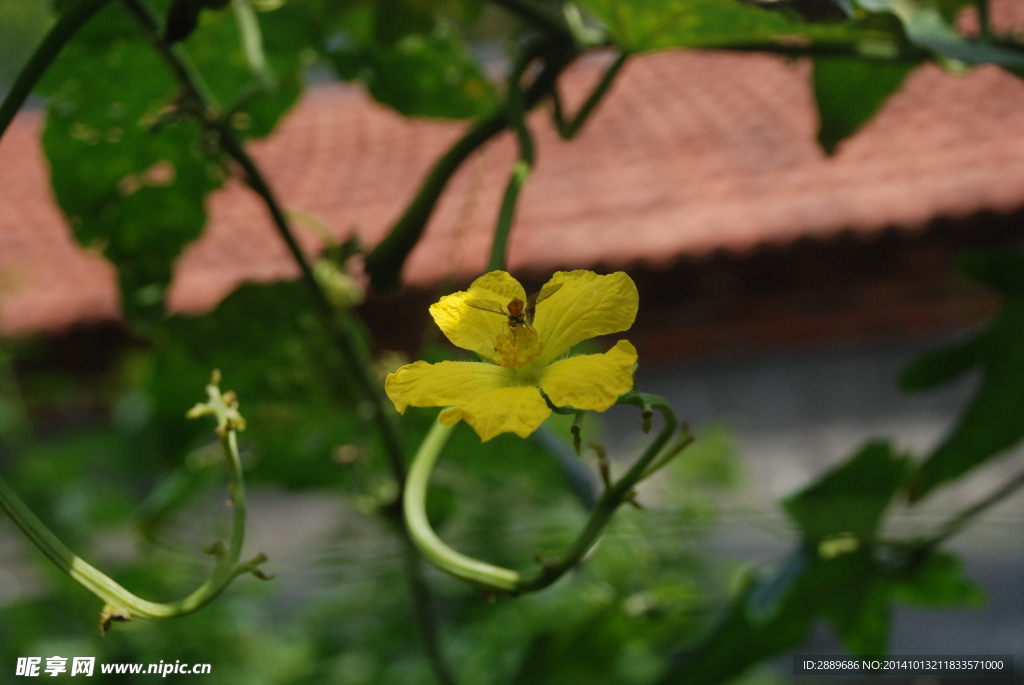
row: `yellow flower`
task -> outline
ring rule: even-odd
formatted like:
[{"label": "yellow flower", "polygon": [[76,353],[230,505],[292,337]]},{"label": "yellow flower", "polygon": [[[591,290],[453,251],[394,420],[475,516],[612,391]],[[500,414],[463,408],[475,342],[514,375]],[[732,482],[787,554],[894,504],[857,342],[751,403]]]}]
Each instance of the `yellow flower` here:
[{"label": "yellow flower", "polygon": [[512,317],[480,308],[482,301],[498,302],[509,314],[509,303],[528,301],[523,287],[505,271],[493,271],[475,280],[468,290],[446,296],[429,308],[434,320],[453,344],[476,353],[485,361],[428,363],[420,361],[403,367],[386,378],[385,390],[401,414],[409,407],[447,406],[438,419],[447,427],[465,419],[485,442],[505,431],[525,437],[537,429],[552,412],[543,395],[555,406],[598,411],[609,409],[620,395],[631,390],[637,355],[634,347],[623,339],[606,353],[563,358],[573,345],[593,337],[624,331],[632,325],[638,308],[638,291],[629,276],[622,272],[602,276],[589,271],[556,272],[542,291],[552,293],[537,303],[533,321],[514,322]]}]

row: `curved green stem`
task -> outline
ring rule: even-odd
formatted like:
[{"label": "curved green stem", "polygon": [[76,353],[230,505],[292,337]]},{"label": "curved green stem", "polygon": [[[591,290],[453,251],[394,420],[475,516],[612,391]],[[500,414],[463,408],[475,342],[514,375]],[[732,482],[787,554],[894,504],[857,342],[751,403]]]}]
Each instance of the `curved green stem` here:
[{"label": "curved green stem", "polygon": [[406,483],[403,501],[403,512],[411,539],[423,555],[437,567],[468,582],[488,588],[507,592],[515,589],[520,580],[519,574],[514,571],[485,563],[457,552],[446,545],[435,533],[429,523],[426,512],[426,499],[430,476],[440,454],[452,431],[452,427],[447,427],[438,422],[429,431],[414,458]]},{"label": "curved green stem", "polygon": [[635,485],[681,451],[692,439],[688,433],[676,443],[665,449],[678,424],[670,405],[663,398],[633,391],[619,398],[618,403],[656,409],[665,420],[662,429],[641,456],[621,478],[606,489],[591,514],[584,528],[560,560],[546,562],[541,570],[526,577],[512,570],[494,566],[459,553],[448,546],[433,531],[426,514],[426,499],[430,475],[453,428],[437,423],[431,428],[414,457],[404,493],[403,510],[410,537],[426,558],[439,568],[457,577],[490,590],[516,595],[546,588],[578,564],[594,546],[611,517],[622,504],[633,499]]},{"label": "curved green stem", "polygon": [[20,72],[0,108],[0,138],[6,130],[16,114],[48,67],[63,48],[80,28],[111,0],[81,0],[63,12]]},{"label": "curved green stem", "polygon": [[207,581],[186,597],[173,602],[159,603],[140,598],[82,559],[71,550],[45,525],[4,481],[0,479],[0,507],[38,548],[59,568],[81,585],[105,602],[102,630],[113,620],[127,620],[133,617],[162,619],[180,616],[196,611],[217,597],[236,576],[251,572],[259,575],[258,566],[267,559],[262,553],[248,561],[239,563],[244,537],[246,511],[243,474],[237,446],[236,430],[241,428],[239,416],[231,400],[226,400],[214,382],[207,386],[208,403],[197,406],[189,415],[213,414],[219,418],[218,430],[228,465],[229,487],[234,514],[232,532],[227,551],[219,541],[210,548],[217,558],[214,569]]}]

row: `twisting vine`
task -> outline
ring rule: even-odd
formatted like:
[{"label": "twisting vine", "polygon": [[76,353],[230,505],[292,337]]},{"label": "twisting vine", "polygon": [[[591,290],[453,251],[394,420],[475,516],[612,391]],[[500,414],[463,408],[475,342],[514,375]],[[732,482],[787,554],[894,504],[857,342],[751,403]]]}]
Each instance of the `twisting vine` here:
[{"label": "twisting vine", "polygon": [[113,621],[127,621],[134,617],[157,619],[173,618],[195,612],[213,600],[238,576],[251,573],[262,579],[266,579],[258,567],[267,560],[262,553],[245,562],[239,562],[245,532],[246,506],[243,471],[238,451],[237,432],[245,429],[245,422],[238,410],[237,399],[232,392],[220,393],[220,373],[215,371],[207,388],[208,401],[196,405],[187,415],[192,418],[210,415],[217,419],[216,431],[221,443],[228,468],[230,501],[233,511],[233,526],[227,547],[219,540],[204,551],[215,556],[215,566],[207,581],[185,598],[172,602],[158,603],[139,598],[77,555],[49,530],[6,483],[0,480],[0,507],[38,548],[63,572],[105,602],[101,615],[101,631],[105,632]]}]

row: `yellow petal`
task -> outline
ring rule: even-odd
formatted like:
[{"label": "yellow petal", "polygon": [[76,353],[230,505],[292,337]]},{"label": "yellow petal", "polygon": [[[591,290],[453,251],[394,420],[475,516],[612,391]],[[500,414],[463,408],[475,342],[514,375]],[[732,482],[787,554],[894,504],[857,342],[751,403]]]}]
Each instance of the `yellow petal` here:
[{"label": "yellow petal", "polygon": [[636,350],[629,341],[621,340],[605,354],[582,355],[560,360],[550,365],[544,372],[540,380],[540,385],[552,403],[559,407],[566,406],[587,410],[604,411],[613,405],[618,397],[633,388],[633,373],[637,358]]},{"label": "yellow petal", "polygon": [[550,409],[537,388],[530,386],[520,386],[490,390],[476,396],[467,404],[449,408],[442,412],[439,419],[442,424],[450,426],[459,420],[465,420],[477,433],[481,440],[485,442],[504,432],[512,432],[524,438],[533,433],[552,414]]},{"label": "yellow petal", "polygon": [[401,368],[386,378],[385,391],[399,412],[403,414],[408,406],[425,407],[459,405],[467,403],[480,394],[510,385],[512,381],[512,370],[484,362],[458,362],[446,361],[435,364],[418,361]]},{"label": "yellow petal", "polygon": [[457,346],[474,352],[487,359],[495,359],[494,343],[497,336],[508,331],[508,318],[502,314],[470,307],[466,304],[467,300],[490,300],[505,308],[514,299],[526,300],[525,290],[517,281],[504,271],[494,271],[486,274],[475,280],[467,291],[462,291],[446,296],[430,307],[430,313],[446,337]]},{"label": "yellow petal", "polygon": [[484,299],[496,299],[506,304],[513,299],[519,299],[525,301],[527,296],[521,284],[505,271],[492,271],[476,279],[470,286],[468,291],[471,296]]},{"label": "yellow petal", "polygon": [[602,276],[589,271],[556,272],[547,285],[561,283],[561,287],[551,296],[537,304],[534,325],[545,347],[538,361],[543,364],[558,358],[576,344],[590,338],[626,330],[633,324],[638,308],[638,292],[631,278],[624,271]]}]

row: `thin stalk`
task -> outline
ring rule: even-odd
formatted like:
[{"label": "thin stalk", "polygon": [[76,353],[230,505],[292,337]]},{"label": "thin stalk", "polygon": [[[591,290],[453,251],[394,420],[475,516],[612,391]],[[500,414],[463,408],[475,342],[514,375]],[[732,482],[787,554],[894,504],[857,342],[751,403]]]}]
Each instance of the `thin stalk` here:
[{"label": "thin stalk", "polygon": [[276,229],[300,269],[302,276],[329,325],[342,353],[353,373],[361,391],[374,407],[374,420],[382,435],[391,467],[400,486],[404,483],[405,471],[403,452],[397,431],[386,409],[382,392],[371,377],[365,365],[360,363],[357,344],[352,338],[351,331],[336,322],[336,313],[315,277],[311,266],[292,231],[287,218],[269,184],[227,122],[216,118],[217,106],[209,89],[180,46],[169,46],[161,39],[159,23],[154,13],[142,0],[125,0],[126,4],[144,27],[154,45],[162,55],[181,84],[195,99],[202,109],[206,119],[205,123],[218,133],[222,148],[244,170],[246,183],[262,198]]},{"label": "thin stalk", "polygon": [[[401,492],[406,484],[406,473],[402,447],[397,427],[387,409],[382,390],[371,376],[355,332],[346,320],[340,320],[314,275],[312,268],[295,238],[285,214],[261,171],[223,117],[217,117],[218,110],[212,96],[186,54],[179,46],[170,47],[162,39],[156,17],[143,0],[124,0],[147,30],[153,44],[164,57],[182,85],[193,95],[203,110],[203,123],[219,134],[222,149],[244,169],[246,182],[262,199],[279,234],[286,244],[318,306],[363,395],[374,406],[373,419],[382,437],[391,470]],[[439,645],[436,622],[431,609],[432,597],[417,563],[406,563],[416,611],[427,651],[437,676],[444,685],[454,685],[455,681],[443,658]],[[404,538],[410,537],[399,509],[385,512],[396,523]]]},{"label": "thin stalk", "polygon": [[426,512],[426,499],[431,473],[452,430],[438,422],[429,431],[413,460],[403,499],[403,511],[411,538],[424,556],[442,570],[487,590],[515,595],[536,591],[549,586],[578,564],[594,545],[610,519],[619,506],[633,498],[635,485],[646,476],[677,428],[678,423],[670,405],[660,397],[634,392],[621,396],[618,403],[652,407],[663,415],[664,425],[658,435],[622,478],[605,490],[580,534],[560,560],[545,563],[542,569],[533,575],[525,577],[512,570],[492,565],[459,553],[444,543],[431,528]]},{"label": "thin stalk", "polygon": [[536,152],[533,140],[526,123],[521,79],[532,58],[528,49],[523,59],[518,60],[509,76],[507,101],[508,117],[515,129],[519,151],[519,158],[514,165],[508,181],[498,216],[487,271],[506,270],[508,243],[519,195],[535,164]]},{"label": "thin stalk", "polygon": [[653,462],[676,430],[678,423],[671,406],[662,398],[652,395],[631,392],[619,398],[617,404],[628,404],[639,407],[638,399],[646,406],[651,406],[660,412],[664,420],[663,428],[640,457],[623,476],[602,494],[584,529],[559,561],[545,565],[543,569],[532,577],[522,581],[517,585],[516,593],[533,592],[549,586],[578,564],[594,545],[613,514],[625,502],[632,498],[636,484],[640,482]]},{"label": "thin stalk", "polygon": [[[366,265],[373,287],[383,291],[392,290],[399,285],[402,270],[409,254],[421,238],[438,200],[452,177],[468,157],[509,125],[507,102],[493,114],[480,120],[437,161],[422,183],[415,197],[385,237],[366,258]],[[524,97],[524,109],[528,112],[549,94],[559,73],[575,58],[577,53],[563,45],[546,46],[545,65],[540,74],[527,90]]]},{"label": "thin stalk", "polygon": [[606,70],[592,92],[573,119],[567,120],[564,114],[563,107],[557,86],[552,89],[553,111],[553,119],[560,136],[566,140],[570,140],[576,136],[606,94],[628,58],[628,54],[622,51]]},{"label": "thin stalk", "polygon": [[992,37],[990,22],[990,9],[988,0],[975,0],[975,3],[978,15],[980,31],[980,38],[984,41],[989,41]]},{"label": "thin stalk", "polygon": [[248,561],[239,563],[244,537],[246,510],[243,473],[237,447],[236,424],[231,419],[220,421],[234,407],[225,401],[216,384],[212,383],[206,387],[210,399],[201,412],[217,415],[224,430],[218,429],[228,466],[230,499],[234,510],[232,531],[227,552],[219,542],[211,548],[217,559],[214,569],[207,581],[185,598],[173,602],[157,603],[140,598],[82,559],[71,550],[50,530],[39,519],[4,481],[0,480],[0,507],[37,547],[59,568],[81,585],[105,602],[103,630],[110,620],[127,620],[133,617],[163,619],[181,616],[196,611],[217,597],[237,576],[250,572],[259,575],[258,566],[267,559],[262,553]]},{"label": "thin stalk", "polygon": [[0,107],[0,139],[18,111],[30,94],[33,88],[62,49],[88,20],[107,4],[111,0],[81,0],[63,12],[22,69]]},{"label": "thin stalk", "polygon": [[975,518],[1014,493],[1024,485],[1024,470],[980,501],[956,514],[943,525],[936,534],[917,546],[920,549],[932,549],[958,533]]}]

